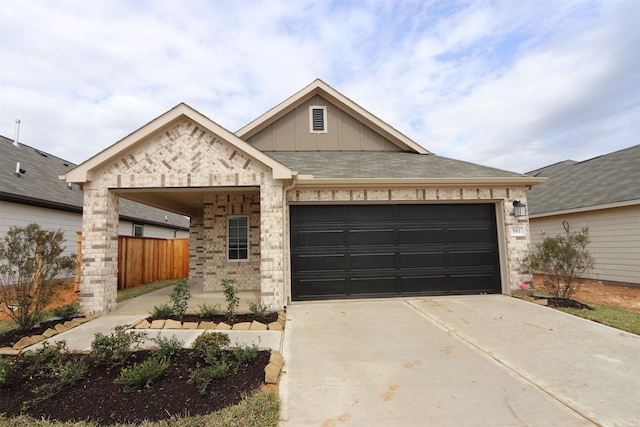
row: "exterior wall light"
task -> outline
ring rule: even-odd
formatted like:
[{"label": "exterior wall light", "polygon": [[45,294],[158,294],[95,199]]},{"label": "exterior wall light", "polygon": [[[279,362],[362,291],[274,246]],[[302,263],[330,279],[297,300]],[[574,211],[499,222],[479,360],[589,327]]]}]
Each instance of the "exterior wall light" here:
[{"label": "exterior wall light", "polygon": [[514,200],[513,203],[514,209],[514,213],[516,217],[523,217],[527,215],[526,206],[525,204],[518,200]]}]

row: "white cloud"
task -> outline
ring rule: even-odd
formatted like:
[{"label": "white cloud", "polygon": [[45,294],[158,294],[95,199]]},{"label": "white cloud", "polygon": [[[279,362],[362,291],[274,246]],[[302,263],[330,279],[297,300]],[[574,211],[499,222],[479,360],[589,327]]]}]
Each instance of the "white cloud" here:
[{"label": "white cloud", "polygon": [[105,2],[4,0],[0,4],[0,54],[4,61],[0,75],[0,134],[13,138],[14,118],[22,119],[21,141],[75,162],[83,161],[180,102],[185,102],[233,132],[319,77],[435,153],[521,172],[568,158],[581,159],[637,144],[640,127],[639,27],[640,3],[634,0],[591,1],[383,2],[246,1],[117,1]]}]

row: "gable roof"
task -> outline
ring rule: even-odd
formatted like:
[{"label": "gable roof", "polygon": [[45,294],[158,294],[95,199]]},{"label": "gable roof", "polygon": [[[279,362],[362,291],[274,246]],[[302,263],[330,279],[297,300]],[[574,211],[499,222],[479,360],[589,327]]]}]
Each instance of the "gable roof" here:
[{"label": "gable roof", "polygon": [[[17,146],[13,144],[13,140],[0,136],[0,200],[29,205],[78,213],[82,213],[83,207],[83,194],[77,186],[60,181],[58,176],[66,173],[77,165],[45,152],[21,143]],[[165,227],[185,230],[189,230],[189,220],[182,216],[123,199],[120,203],[120,218],[140,223],[154,224]],[[25,172],[19,177],[15,175],[17,161]]]},{"label": "gable roof", "polygon": [[394,180],[412,180],[423,182],[431,181],[435,183],[462,183],[466,181],[479,185],[483,183],[488,184],[500,182],[518,183],[522,185],[531,185],[542,181],[542,178],[535,178],[525,175],[430,154],[420,154],[408,152],[342,151],[267,151],[266,153],[299,173],[299,182],[307,180],[319,183],[329,180],[347,180],[351,183],[355,180],[379,180],[387,183]]},{"label": "gable roof", "polygon": [[546,214],[577,210],[590,210],[623,205],[640,204],[640,148],[640,144],[628,148],[580,162],[568,160],[529,172],[530,176],[548,176],[547,182],[536,186],[527,194],[530,216],[542,216]]},{"label": "gable roof", "polygon": [[312,83],[237,131],[236,135],[242,139],[247,140],[314,96],[319,95],[349,114],[398,146],[403,150],[423,154],[429,154],[429,151],[360,106],[331,87],[320,79],[316,79]]},{"label": "gable roof", "polygon": [[94,156],[87,160],[71,171],[62,176],[67,182],[80,183],[92,180],[91,172],[133,146],[140,141],[180,118],[185,117],[197,123],[220,137],[273,170],[274,179],[286,179],[292,177],[293,172],[284,166],[224,128],[184,103],[180,103],[173,108]]}]

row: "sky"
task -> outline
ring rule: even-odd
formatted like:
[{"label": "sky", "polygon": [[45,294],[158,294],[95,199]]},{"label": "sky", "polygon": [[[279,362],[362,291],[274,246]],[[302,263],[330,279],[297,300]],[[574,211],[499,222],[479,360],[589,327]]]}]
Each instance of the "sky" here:
[{"label": "sky", "polygon": [[0,135],[14,139],[17,119],[21,119],[19,141],[75,163],[83,162],[183,101],[227,129],[236,131],[318,78],[435,154],[517,172],[526,172],[567,159],[583,160],[640,143],[640,0],[562,0],[448,1],[200,0],[0,0]]}]

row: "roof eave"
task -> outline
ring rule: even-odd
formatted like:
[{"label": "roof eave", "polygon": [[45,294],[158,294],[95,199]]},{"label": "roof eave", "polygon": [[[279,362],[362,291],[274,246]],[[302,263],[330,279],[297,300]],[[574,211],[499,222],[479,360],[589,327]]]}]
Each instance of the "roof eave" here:
[{"label": "roof eave", "polygon": [[315,178],[310,175],[299,175],[296,183],[296,187],[302,187],[306,186],[313,187],[351,188],[358,187],[415,187],[419,186],[436,187],[479,187],[508,186],[529,187],[537,184],[546,181],[546,178],[525,177],[498,177],[476,178],[354,178],[350,179],[346,178]]},{"label": "roof eave", "polygon": [[532,219],[547,217],[552,216],[564,215],[588,212],[593,211],[617,208],[640,205],[640,199],[611,203],[601,204],[590,206],[579,207],[561,210],[544,212],[539,213],[529,214],[529,218]]}]

